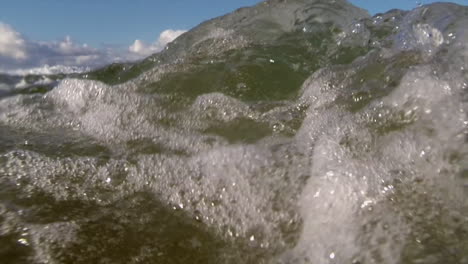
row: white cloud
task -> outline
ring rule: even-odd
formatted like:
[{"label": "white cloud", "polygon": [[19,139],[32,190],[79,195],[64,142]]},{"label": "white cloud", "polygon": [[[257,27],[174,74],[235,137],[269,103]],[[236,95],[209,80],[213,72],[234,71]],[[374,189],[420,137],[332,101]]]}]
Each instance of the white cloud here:
[{"label": "white cloud", "polygon": [[10,26],[0,22],[0,72],[8,72],[23,71],[27,69],[36,69],[49,68],[59,66],[58,69],[64,68],[69,69],[78,69],[93,68],[105,65],[113,62],[132,61],[141,59],[153,53],[161,51],[166,45],[181,34],[185,32],[184,30],[166,30],[161,33],[158,40],[154,43],[149,45],[137,39],[129,48],[114,46],[103,47],[99,49],[94,48],[87,45],[74,42],[70,36],[66,36],[63,40],[45,42],[28,40]]},{"label": "white cloud", "polygon": [[57,43],[57,42],[48,43],[44,43],[44,45],[48,46],[52,49],[57,51],[58,52],[63,55],[87,54],[91,53],[95,53],[97,50],[88,46],[89,45],[85,44],[80,45],[76,43],[74,43],[70,36],[66,36],[63,40]]},{"label": "white cloud", "polygon": [[140,54],[145,53],[148,49],[149,47],[142,41],[138,39],[136,40],[135,40],[133,44],[129,47],[129,51],[135,53]]},{"label": "white cloud", "polygon": [[47,67],[59,65],[63,66],[72,67],[80,66],[87,67],[94,67],[103,65],[114,61],[113,57],[110,53],[93,48],[85,44],[78,44],[74,42],[70,36],[66,36],[63,40],[59,41],[44,42],[28,40],[10,26],[0,22],[0,71],[5,72],[10,72],[14,70],[47,66]]},{"label": "white cloud", "polygon": [[160,51],[169,43],[182,34],[186,32],[185,30],[175,30],[170,29],[163,31],[156,42],[152,44],[147,44],[140,40],[139,39],[135,40],[133,44],[129,47],[129,51],[136,54],[143,56],[147,56]]},{"label": "white cloud", "polygon": [[26,42],[19,33],[14,30],[13,28],[6,24],[0,22],[0,56],[4,56],[19,60],[23,60],[27,58],[26,46]]},{"label": "white cloud", "polygon": [[162,48],[182,34],[186,32],[186,30],[173,30],[169,29],[164,31],[160,34],[160,35],[158,40],[156,44],[156,46],[159,46],[162,50]]}]

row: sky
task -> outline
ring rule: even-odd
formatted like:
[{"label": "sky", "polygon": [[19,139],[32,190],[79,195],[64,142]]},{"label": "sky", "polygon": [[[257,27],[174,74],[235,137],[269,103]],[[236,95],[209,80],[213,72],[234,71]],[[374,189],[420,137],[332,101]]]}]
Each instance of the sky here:
[{"label": "sky", "polygon": [[[86,65],[94,66],[92,61],[121,60],[132,60],[141,58],[158,51],[180,34],[206,20],[215,17],[228,13],[240,7],[250,6],[262,1],[258,0],[230,0],[226,1],[214,0],[71,0],[2,0],[0,12],[0,71],[7,68],[32,67],[46,64],[51,65],[59,64],[70,65]],[[372,14],[383,12],[393,8],[412,9],[420,3],[426,4],[436,1],[426,0],[349,0],[354,4],[368,10]],[[456,0],[451,2],[468,5],[468,0]]]}]

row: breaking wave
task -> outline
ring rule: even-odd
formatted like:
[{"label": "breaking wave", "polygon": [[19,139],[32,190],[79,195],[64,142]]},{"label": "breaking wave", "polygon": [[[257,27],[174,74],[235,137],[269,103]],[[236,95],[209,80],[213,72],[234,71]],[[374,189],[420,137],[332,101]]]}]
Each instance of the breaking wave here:
[{"label": "breaking wave", "polygon": [[30,73],[24,76],[0,75],[0,254],[10,263],[468,263],[468,119],[466,114],[468,99],[468,7],[448,3],[422,6],[410,11],[393,10],[373,17],[344,1],[298,0],[270,0],[206,22],[179,37],[163,51],[135,64],[115,64],[86,73]]}]

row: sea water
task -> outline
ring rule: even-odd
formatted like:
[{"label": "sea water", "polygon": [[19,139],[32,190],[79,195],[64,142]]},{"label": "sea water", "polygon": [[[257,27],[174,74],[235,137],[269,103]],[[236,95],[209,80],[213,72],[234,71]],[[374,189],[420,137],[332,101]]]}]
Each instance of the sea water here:
[{"label": "sea water", "polygon": [[291,1],[270,0],[206,22],[179,37],[163,51],[137,63],[116,64],[93,71],[14,73],[2,74],[0,90],[0,255],[3,263],[468,263],[468,176],[467,171],[468,7],[451,4],[435,4],[408,11],[393,10],[373,17],[344,1],[295,0]]}]

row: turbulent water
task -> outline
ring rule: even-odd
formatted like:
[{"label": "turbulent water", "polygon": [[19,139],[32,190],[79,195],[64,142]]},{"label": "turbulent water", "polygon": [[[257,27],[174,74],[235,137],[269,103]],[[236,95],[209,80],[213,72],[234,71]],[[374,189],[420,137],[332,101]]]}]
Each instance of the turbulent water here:
[{"label": "turbulent water", "polygon": [[411,11],[392,10],[374,17],[342,0],[270,0],[206,22],[179,37],[163,51],[138,63],[116,64],[88,73],[41,75],[0,75],[0,258],[2,263],[352,263],[468,263],[468,7],[446,3],[419,7]]}]

